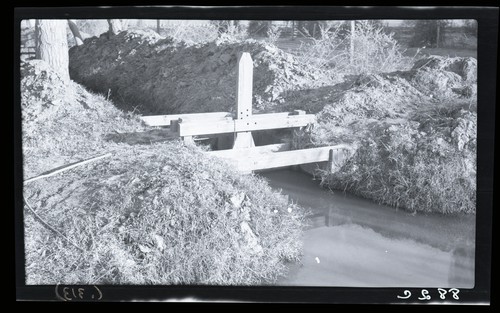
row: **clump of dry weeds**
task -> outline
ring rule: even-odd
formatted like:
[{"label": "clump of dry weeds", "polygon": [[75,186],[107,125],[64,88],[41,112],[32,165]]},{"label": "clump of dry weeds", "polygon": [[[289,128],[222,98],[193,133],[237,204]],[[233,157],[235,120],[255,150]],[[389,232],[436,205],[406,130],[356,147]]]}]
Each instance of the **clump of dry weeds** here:
[{"label": "clump of dry weeds", "polygon": [[67,283],[102,284],[202,284],[242,285],[271,282],[285,271],[284,261],[297,259],[300,252],[300,236],[303,217],[297,208],[289,204],[285,197],[275,193],[263,180],[253,176],[244,176],[213,159],[208,158],[195,148],[186,148],[179,141],[145,147],[138,146],[116,150],[112,157],[61,175],[34,182],[24,192],[39,214],[81,247],[84,251],[78,250],[34,221],[30,215],[26,216],[27,274],[29,284]]},{"label": "clump of dry weeds", "polygon": [[395,125],[381,124],[372,129],[372,135],[362,139],[355,155],[339,172],[323,175],[323,183],[333,188],[345,190],[379,202],[414,211],[449,213],[476,213],[476,115],[474,111],[464,110],[466,103],[442,105],[446,109],[436,110],[446,114],[428,114],[427,109],[416,113],[413,121]]},{"label": "clump of dry weeds", "polygon": [[339,85],[289,93],[285,101],[287,109],[298,109],[302,103],[310,103],[311,112],[316,113],[317,121],[312,130],[297,138],[296,146],[300,148],[350,143],[358,148],[353,157],[336,173],[314,173],[323,178],[323,184],[329,187],[348,191],[379,202],[415,211],[450,213],[460,212],[474,213],[476,198],[476,139],[477,135],[476,60],[472,58],[447,58],[431,56],[416,62],[411,70],[397,72],[354,76]]}]

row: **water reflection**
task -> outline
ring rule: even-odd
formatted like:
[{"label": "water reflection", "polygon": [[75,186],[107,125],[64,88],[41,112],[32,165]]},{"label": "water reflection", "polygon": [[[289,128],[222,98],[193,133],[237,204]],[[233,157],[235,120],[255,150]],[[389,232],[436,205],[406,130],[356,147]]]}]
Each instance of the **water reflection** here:
[{"label": "water reflection", "polygon": [[475,253],[474,245],[469,243],[470,244],[465,244],[459,245],[454,249],[452,251],[452,258],[449,271],[448,278],[448,285],[453,287],[462,288],[474,288],[474,275]]},{"label": "water reflection", "polygon": [[[445,216],[438,214],[412,214],[339,192],[329,192],[321,188],[304,173],[283,170],[273,172],[261,173],[273,188],[280,189],[293,201],[310,212],[308,225],[304,238],[304,254],[302,258],[302,265],[293,265],[289,275],[278,283],[282,285],[384,287],[445,287],[472,288],[474,284],[474,259],[475,217],[470,215]],[[322,263],[316,262],[317,257]]]}]

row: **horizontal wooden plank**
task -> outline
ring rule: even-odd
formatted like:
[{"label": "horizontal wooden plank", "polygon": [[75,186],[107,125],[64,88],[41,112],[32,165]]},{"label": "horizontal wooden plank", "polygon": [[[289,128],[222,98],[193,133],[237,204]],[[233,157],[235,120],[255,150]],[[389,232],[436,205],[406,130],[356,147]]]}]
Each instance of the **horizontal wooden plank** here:
[{"label": "horizontal wooden plank", "polygon": [[208,121],[206,120],[198,122],[178,122],[177,129],[179,136],[185,136],[206,135],[215,134],[230,133],[234,132],[234,120],[226,120]]},{"label": "horizontal wooden plank", "polygon": [[291,112],[279,112],[275,113],[266,113],[252,114],[250,118],[262,116],[271,116],[271,115],[276,118],[282,118],[287,117],[291,115],[297,115],[297,113]]},{"label": "horizontal wooden plank", "polygon": [[232,119],[231,113],[227,112],[208,112],[206,113],[200,113],[182,114],[160,115],[145,116],[139,117],[149,126],[170,126],[171,121],[181,119],[184,121],[196,120],[203,119],[203,120],[224,119],[228,117]]},{"label": "horizontal wooden plank", "polygon": [[281,143],[279,144],[274,144],[241,149],[232,149],[212,151],[205,152],[210,155],[223,158],[238,159],[247,157],[249,154],[254,155],[264,153],[268,153],[282,151],[286,151],[290,149],[290,143]]},{"label": "horizontal wooden plank", "polygon": [[262,153],[250,154],[245,157],[239,158],[236,163],[239,170],[245,172],[297,165],[310,163],[325,162],[329,160],[329,151],[333,150],[333,158],[339,158],[341,154],[344,154],[346,149],[350,149],[345,145],[336,145],[338,146],[333,146],[296,150],[280,152]]},{"label": "horizontal wooden plank", "polygon": [[307,115],[291,115],[283,117],[276,116],[273,114],[262,114],[258,115],[255,115],[248,119],[240,120],[235,120],[235,132],[260,130],[271,129],[289,128],[296,127],[302,127],[314,122],[315,116],[311,114]]},{"label": "horizontal wooden plank", "polygon": [[213,134],[239,132],[272,129],[296,127],[301,127],[313,122],[315,118],[313,114],[295,115],[291,115],[288,113],[271,113],[269,114],[257,114],[244,119],[228,120],[216,120],[181,121],[183,122],[178,125],[179,136],[207,135]]}]

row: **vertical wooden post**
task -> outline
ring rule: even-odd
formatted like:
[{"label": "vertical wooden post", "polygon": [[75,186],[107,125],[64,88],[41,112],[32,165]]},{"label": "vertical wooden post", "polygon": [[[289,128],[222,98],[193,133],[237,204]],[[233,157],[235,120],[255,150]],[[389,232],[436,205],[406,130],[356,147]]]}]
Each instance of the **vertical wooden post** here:
[{"label": "vertical wooden post", "polygon": [[325,226],[330,227],[328,226],[332,226],[331,225],[330,221],[331,223],[332,208],[330,207],[327,214],[325,214]]},{"label": "vertical wooden post", "polygon": [[41,56],[39,52],[40,52],[38,48],[36,47],[39,47],[39,36],[40,28],[39,21],[37,18],[35,21],[35,58],[37,59],[41,59]]},{"label": "vertical wooden post", "polygon": [[439,48],[440,36],[440,25],[438,20],[437,22],[437,33],[436,44],[436,48]]},{"label": "vertical wooden post", "polygon": [[195,145],[194,138],[193,140],[193,136],[183,136],[182,139],[184,143],[184,144],[189,145]]},{"label": "vertical wooden post", "polygon": [[[241,120],[252,118],[252,99],[253,77],[253,60],[248,52],[239,53],[238,62],[238,67],[237,74],[238,78],[236,100],[237,98],[236,113],[236,119]],[[235,138],[233,148],[247,148],[255,146],[251,132],[240,132],[235,134]]]},{"label": "vertical wooden post", "polygon": [[[178,133],[179,131],[179,124],[183,122],[184,121],[180,118],[176,121],[172,120],[170,126],[170,131],[173,132]],[[195,143],[193,139],[193,136],[184,136],[181,138],[185,145],[195,145]]]},{"label": "vertical wooden post", "polygon": [[330,148],[329,153],[328,167],[327,169],[329,173],[332,173],[333,172],[334,164],[333,155],[334,155],[333,153],[333,149],[331,149]]}]

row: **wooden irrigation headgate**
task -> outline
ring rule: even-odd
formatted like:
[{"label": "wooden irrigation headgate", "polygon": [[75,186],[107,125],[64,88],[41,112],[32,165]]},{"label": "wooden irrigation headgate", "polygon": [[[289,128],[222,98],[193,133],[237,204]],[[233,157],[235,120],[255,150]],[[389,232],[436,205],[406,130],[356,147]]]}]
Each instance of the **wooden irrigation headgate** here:
[{"label": "wooden irrigation headgate", "polygon": [[290,112],[262,114],[252,114],[253,63],[249,53],[245,52],[239,54],[238,63],[238,73],[236,115],[226,112],[220,112],[148,116],[141,117],[147,125],[154,126],[170,126],[170,131],[180,137],[187,143],[194,143],[194,136],[205,136],[227,134],[233,134],[233,139],[232,149],[209,151],[208,154],[219,157],[236,166],[241,172],[245,172],[310,163],[327,162],[330,170],[341,164],[344,159],[350,155],[350,146],[342,145],[296,150],[290,150],[290,144],[276,144],[261,146],[256,146],[251,131],[290,128],[297,128],[304,127],[314,122],[315,118],[314,114],[307,114],[301,110]]}]

